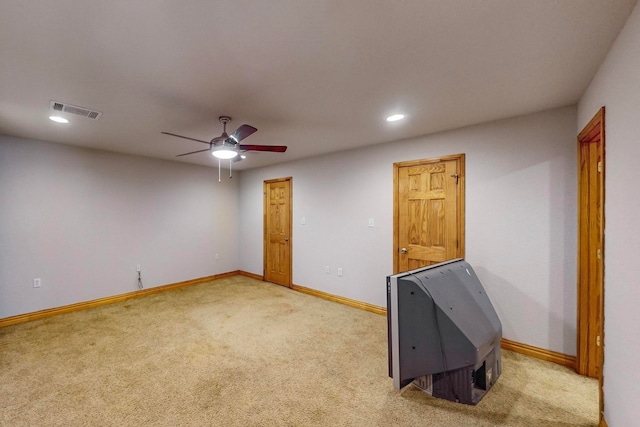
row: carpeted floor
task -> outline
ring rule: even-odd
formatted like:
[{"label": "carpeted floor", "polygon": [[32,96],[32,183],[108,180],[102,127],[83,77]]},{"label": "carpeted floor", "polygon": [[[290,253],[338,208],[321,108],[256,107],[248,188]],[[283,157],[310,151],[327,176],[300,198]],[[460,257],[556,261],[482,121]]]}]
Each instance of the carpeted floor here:
[{"label": "carpeted floor", "polygon": [[283,287],[238,276],[0,329],[0,426],[475,426],[597,426],[598,383],[560,366],[503,350],[503,373],[497,383],[478,405],[470,406],[433,398],[411,385],[398,392],[387,375],[386,317],[292,291]]}]

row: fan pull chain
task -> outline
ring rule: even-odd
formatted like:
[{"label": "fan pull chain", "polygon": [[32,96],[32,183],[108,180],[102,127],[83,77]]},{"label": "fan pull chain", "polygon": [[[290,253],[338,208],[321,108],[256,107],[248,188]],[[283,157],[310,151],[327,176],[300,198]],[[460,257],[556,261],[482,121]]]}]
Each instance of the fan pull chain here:
[{"label": "fan pull chain", "polygon": [[230,168],[229,177],[231,180],[232,176],[232,166],[233,160],[230,160]]},{"label": "fan pull chain", "polygon": [[221,182],[221,160],[222,159],[218,158],[219,166],[219,182]]}]

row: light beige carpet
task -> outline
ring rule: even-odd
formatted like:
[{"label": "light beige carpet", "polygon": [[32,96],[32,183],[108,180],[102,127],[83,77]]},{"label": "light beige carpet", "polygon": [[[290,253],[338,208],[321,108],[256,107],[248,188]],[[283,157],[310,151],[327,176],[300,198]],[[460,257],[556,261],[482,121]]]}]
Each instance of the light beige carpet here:
[{"label": "light beige carpet", "polygon": [[386,317],[370,313],[241,276],[233,277],[100,307],[0,329],[0,426],[17,426],[597,426],[597,383],[558,365],[503,351],[503,373],[495,386],[476,407],[433,398],[411,385],[398,392],[387,375]]}]

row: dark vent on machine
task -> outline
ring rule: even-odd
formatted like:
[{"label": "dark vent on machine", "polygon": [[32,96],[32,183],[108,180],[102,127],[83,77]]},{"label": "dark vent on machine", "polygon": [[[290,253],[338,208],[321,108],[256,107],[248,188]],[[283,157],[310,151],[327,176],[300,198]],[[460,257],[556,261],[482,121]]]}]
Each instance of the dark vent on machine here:
[{"label": "dark vent on machine", "polygon": [[52,110],[76,115],[96,120],[100,118],[102,114],[101,112],[82,107],[69,104],[65,104],[60,102],[52,101],[51,100],[50,107]]}]

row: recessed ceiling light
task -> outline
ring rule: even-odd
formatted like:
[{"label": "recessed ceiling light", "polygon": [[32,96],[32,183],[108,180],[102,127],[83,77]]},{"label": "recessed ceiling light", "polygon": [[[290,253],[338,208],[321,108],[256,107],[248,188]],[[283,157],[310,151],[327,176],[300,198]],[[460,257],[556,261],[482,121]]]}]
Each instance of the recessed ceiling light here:
[{"label": "recessed ceiling light", "polygon": [[406,116],[403,114],[395,114],[386,118],[386,119],[388,122],[392,122],[401,120]]},{"label": "recessed ceiling light", "polygon": [[50,116],[49,119],[55,122],[60,123],[68,123],[69,121],[65,118],[58,116]]}]

